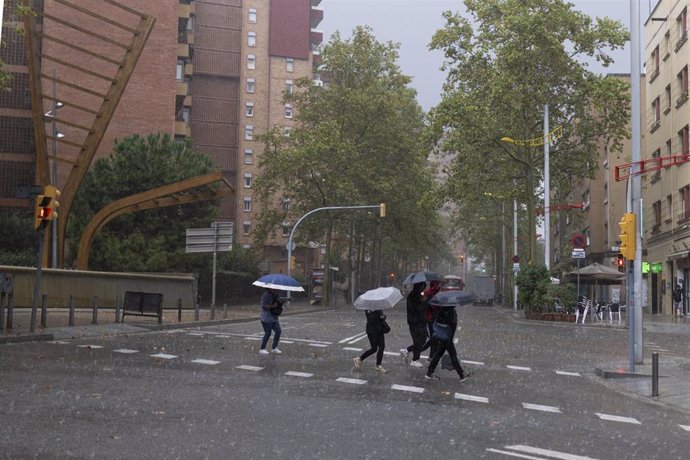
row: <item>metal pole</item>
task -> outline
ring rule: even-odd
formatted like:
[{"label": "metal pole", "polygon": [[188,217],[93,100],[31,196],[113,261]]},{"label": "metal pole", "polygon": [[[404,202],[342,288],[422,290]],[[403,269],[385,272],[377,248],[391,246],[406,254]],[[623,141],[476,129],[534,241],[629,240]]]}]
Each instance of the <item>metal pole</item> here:
[{"label": "metal pole", "polygon": [[70,326],[74,326],[74,317],[75,305],[74,296],[70,295],[69,300],[69,304],[68,325]]},{"label": "metal pole", "polygon": [[[53,186],[57,187],[57,142],[58,132],[55,120],[57,116],[58,104],[57,105],[56,74],[55,68],[53,70],[52,95],[53,96],[52,109],[52,117],[51,124],[53,140],[52,138],[52,153],[54,158],[51,161],[51,181]],[[51,222],[51,268],[57,268],[57,237],[58,217]]]},{"label": "metal pole", "polygon": [[98,306],[98,297],[94,296],[93,299],[93,303],[92,324],[96,325],[97,324]]},{"label": "metal pole", "polygon": [[549,141],[549,106],[544,104],[544,226],[545,248],[545,265],[548,270],[550,270],[550,180]]},{"label": "metal pole", "polygon": [[[501,295],[501,305],[505,307],[506,290],[505,292],[507,272],[506,271],[507,267],[506,240],[506,225],[505,218],[506,220],[505,209],[505,202],[501,203],[502,227],[502,252],[503,256],[502,265]],[[463,282],[466,282],[465,278],[464,269],[464,257],[463,259]]]},{"label": "metal pole", "polygon": [[659,395],[658,379],[659,375],[659,355],[657,351],[652,354],[652,397],[658,397]]},{"label": "metal pole", "polygon": [[[3,335],[4,325],[4,305],[3,300],[4,296],[0,290],[0,335]],[[7,297],[9,297],[9,294],[7,294]]]},{"label": "metal pole", "polygon": [[46,328],[47,326],[47,296],[48,295],[44,294],[41,297],[41,316],[40,323],[42,328]]},{"label": "metal pole", "polygon": [[[514,252],[514,256],[517,257],[518,255],[518,213],[517,215],[518,208],[517,199],[513,199],[513,224]],[[518,288],[516,280],[517,276],[517,272],[513,269],[514,291],[514,295],[513,302],[514,310],[517,311],[518,307]]]},{"label": "metal pole", "polygon": [[120,313],[120,299],[119,294],[117,297],[116,295],[115,306],[115,323],[119,323]]},{"label": "metal pole", "polygon": [[30,332],[35,332],[35,327],[37,311],[37,306],[38,298],[40,294],[40,290],[44,244],[44,229],[43,224],[40,225],[38,235],[39,241],[37,266],[31,312],[30,327]]},{"label": "metal pole", "polygon": [[214,319],[214,314],[216,298],[216,271],[217,253],[217,249],[218,227],[217,222],[213,222],[214,234],[213,264],[212,285],[211,313],[211,319]]},{"label": "metal pole", "polygon": [[13,329],[13,293],[8,294],[7,318],[6,327],[9,330]]}]

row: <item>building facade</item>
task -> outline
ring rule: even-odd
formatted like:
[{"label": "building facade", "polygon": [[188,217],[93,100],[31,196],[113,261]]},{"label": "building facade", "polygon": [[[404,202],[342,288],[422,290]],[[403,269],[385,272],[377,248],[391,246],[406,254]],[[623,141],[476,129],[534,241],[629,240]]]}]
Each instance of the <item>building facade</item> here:
[{"label": "building facade", "polygon": [[[180,140],[190,138],[195,150],[208,154],[237,192],[235,197],[221,202],[221,218],[235,223],[235,241],[245,248],[252,247],[252,226],[259,210],[252,197],[252,181],[257,174],[262,145],[256,141],[256,136],[276,126],[288,132],[294,121],[294,109],[283,102],[283,92],[291,90],[295,80],[304,77],[313,78],[323,34],[317,28],[323,16],[319,0],[117,0],[125,9],[100,0],[81,0],[78,6],[127,26],[137,19],[131,9],[155,17],[156,23],[97,153],[97,158],[109,155],[115,141],[134,134],[166,133]],[[32,206],[29,199],[16,198],[17,186],[35,183],[35,160],[31,104],[28,87],[28,69],[22,36],[14,30],[23,23],[13,15],[18,0],[6,0],[3,36],[9,45],[1,50],[6,69],[13,75],[11,92],[0,94],[0,209],[25,208]],[[54,0],[37,0],[32,5],[39,13],[40,34],[58,39],[42,39],[40,45],[47,55],[60,56],[63,61],[79,63],[99,75],[112,75],[115,45],[63,26],[59,19],[66,17],[83,29],[100,31],[117,41],[125,32],[86,15]],[[58,81],[56,85],[48,78],[43,80],[43,94],[88,108],[97,108],[100,102],[89,93],[61,84],[59,80],[75,83],[96,93],[100,91],[98,77],[84,74],[54,60],[42,59],[41,73]],[[59,132],[60,142],[52,142],[52,155],[60,159],[52,165],[55,182],[60,189],[69,173],[69,163],[78,156],[78,145],[85,135],[82,129],[56,122],[46,130]],[[282,270],[287,267],[286,232],[265,249],[267,269]],[[59,118],[80,125],[85,123],[84,113],[67,104],[59,109]],[[60,40],[111,58],[111,63],[60,44]],[[297,250],[297,260],[306,255]],[[56,107],[46,104],[46,112]]]}]

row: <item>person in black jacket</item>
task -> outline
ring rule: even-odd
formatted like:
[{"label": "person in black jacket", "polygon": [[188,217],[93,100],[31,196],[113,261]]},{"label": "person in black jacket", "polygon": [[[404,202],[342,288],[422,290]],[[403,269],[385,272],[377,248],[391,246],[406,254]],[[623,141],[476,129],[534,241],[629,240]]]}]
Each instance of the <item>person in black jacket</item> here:
[{"label": "person in black jacket", "polygon": [[425,349],[428,337],[427,323],[424,312],[425,303],[423,298],[422,293],[426,285],[423,281],[415,284],[407,297],[407,321],[413,343],[409,346],[400,350],[401,356],[407,364],[410,352],[413,352],[412,361],[409,366],[421,368],[424,365],[419,361],[421,352]]},{"label": "person in black jacket", "polygon": [[365,351],[359,356],[353,359],[355,368],[360,369],[363,360],[376,352],[376,362],[375,371],[382,374],[387,372],[381,365],[385,347],[385,339],[384,335],[387,331],[387,325],[385,322],[386,317],[381,310],[377,310],[373,311],[365,310],[367,320],[366,327],[366,333],[370,343],[370,349]]},{"label": "person in black jacket", "polygon": [[448,352],[452,364],[459,376],[461,382],[466,380],[473,374],[470,372],[465,373],[459,362],[453,340],[454,335],[457,328],[457,314],[454,307],[442,307],[438,312],[432,338],[432,347],[435,351],[431,358],[425,377],[426,379],[435,380],[440,378],[434,374],[434,371],[444,353]]}]

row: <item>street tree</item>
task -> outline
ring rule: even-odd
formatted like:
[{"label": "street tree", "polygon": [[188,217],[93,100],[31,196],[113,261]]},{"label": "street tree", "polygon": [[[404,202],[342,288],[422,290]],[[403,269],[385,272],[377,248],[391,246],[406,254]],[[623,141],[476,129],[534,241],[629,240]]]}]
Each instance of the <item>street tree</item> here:
[{"label": "street tree", "polygon": [[[97,160],[86,176],[79,190],[68,224],[68,239],[72,242],[77,242],[83,230],[94,214],[112,201],[182,180],[209,173],[212,169],[212,160],[207,156],[193,151],[190,142],[178,143],[168,135],[152,134],[144,137],[135,134],[116,143],[111,156]],[[120,216],[108,223],[95,236],[90,253],[89,266],[91,270],[156,272],[181,271],[187,270],[190,259],[185,257],[185,229],[191,227],[207,227],[217,214],[217,206],[208,202],[203,202],[136,212]]]},{"label": "street tree", "polygon": [[[318,207],[388,204],[386,219],[373,218],[379,212],[318,212],[302,223],[296,237],[300,242],[325,240],[327,264],[348,253],[350,271],[355,269],[353,263],[371,256],[373,272],[380,273],[401,260],[420,258],[443,240],[435,230],[437,201],[430,170],[424,165],[428,151],[422,143],[423,113],[416,101],[416,92],[409,86],[411,78],[403,74],[397,64],[398,44],[377,42],[370,28],[357,26],[348,40],[336,33],[321,51],[322,63],[320,71],[328,80],[322,88],[309,79],[298,80],[294,93],[284,95],[296,110],[296,124],[287,136],[279,127],[260,137],[266,146],[259,165],[260,172],[255,182],[254,192],[261,204],[262,211],[254,236],[258,245],[271,238],[284,222],[294,223],[304,214]],[[344,246],[335,246],[334,235]]]},{"label": "street tree", "polygon": [[[526,259],[533,262],[536,252],[536,211],[543,194],[543,145],[539,141],[543,135],[543,107],[548,104],[550,127],[563,130],[550,149],[550,181],[554,190],[572,181],[594,176],[598,143],[606,143],[611,151],[620,150],[621,142],[628,134],[626,129],[629,118],[628,84],[621,80],[600,75],[589,70],[587,60],[596,60],[605,67],[612,62],[609,52],[623,46],[627,39],[627,33],[621,23],[607,18],[592,19],[574,9],[572,4],[559,0],[464,0],[468,17],[445,11],[446,26],[435,33],[429,48],[444,52],[447,76],[442,101],[429,114],[438,150],[455,155],[450,171],[450,198],[457,202],[486,202],[488,195],[501,198],[494,201],[506,210],[515,197],[525,207]],[[483,239],[496,224],[496,219],[471,219],[476,206],[460,206],[460,224],[471,242],[484,247]],[[534,142],[502,142],[504,137],[522,141],[535,139]],[[510,216],[503,212],[501,221],[505,223]]]}]

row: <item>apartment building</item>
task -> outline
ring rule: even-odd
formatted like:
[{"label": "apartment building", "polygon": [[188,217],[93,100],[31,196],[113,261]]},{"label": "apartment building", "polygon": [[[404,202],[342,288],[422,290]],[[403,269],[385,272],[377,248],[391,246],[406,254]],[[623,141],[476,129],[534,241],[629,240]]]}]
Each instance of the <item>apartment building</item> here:
[{"label": "apartment building", "polygon": [[[647,138],[646,149],[641,152],[648,173],[643,176],[644,224],[644,247],[647,251],[642,261],[649,269],[647,280],[651,297],[650,301],[653,313],[672,314],[671,291],[679,281],[684,285],[687,298],[690,275],[690,164],[687,160],[690,153],[689,135],[690,107],[688,100],[688,66],[690,62],[690,44],[688,40],[687,25],[689,0],[658,0],[645,23],[645,58],[648,77],[644,110],[646,119],[642,126]],[[687,299],[684,312],[688,312]]]},{"label": "apartment building", "polygon": [[[98,76],[113,74],[114,45],[82,31],[65,28],[62,21],[67,20],[86,30],[97,31],[117,40],[124,31],[77,10],[81,7],[132,29],[137,18],[133,10],[156,18],[156,23],[97,153],[96,158],[110,155],[114,141],[133,134],[166,133],[178,139],[191,138],[194,149],[211,155],[215,165],[235,188],[236,196],[221,203],[221,218],[235,222],[236,241],[244,247],[251,247],[252,225],[259,211],[252,197],[252,184],[263,146],[254,139],[276,125],[288,134],[294,122],[294,108],[283,103],[283,91],[290,91],[298,78],[312,77],[319,62],[319,48],[324,34],[316,28],[324,16],[317,0],[116,0],[124,9],[103,0],[79,0],[76,11],[64,2],[53,0],[35,0],[32,5],[40,15],[38,19],[41,34],[58,39],[42,39],[39,44],[46,55],[59,56],[62,61],[87,66],[94,74],[86,75],[54,60],[42,59],[41,73],[56,80],[43,78],[43,93],[59,100],[71,101],[83,107],[97,109],[99,102],[93,95],[60,82],[73,82],[97,94]],[[0,209],[30,207],[29,199],[15,198],[17,186],[35,183],[34,139],[26,57],[22,36],[14,30],[22,21],[12,15],[19,0],[7,0],[5,4],[3,38],[9,43],[0,53],[13,77],[11,92],[0,94]],[[79,153],[78,145],[85,133],[77,127],[59,123],[46,129],[55,130],[60,142],[53,142],[53,156],[61,158],[51,166],[58,186],[63,185],[69,173],[69,164]],[[281,236],[265,250],[267,269],[279,271],[287,268],[286,241],[290,223],[286,222]],[[85,114],[66,105],[59,109],[59,118],[81,125]],[[60,43],[67,42],[110,58],[104,61]],[[307,253],[297,250],[297,265],[312,265]],[[54,108],[46,105],[46,112]]]}]

